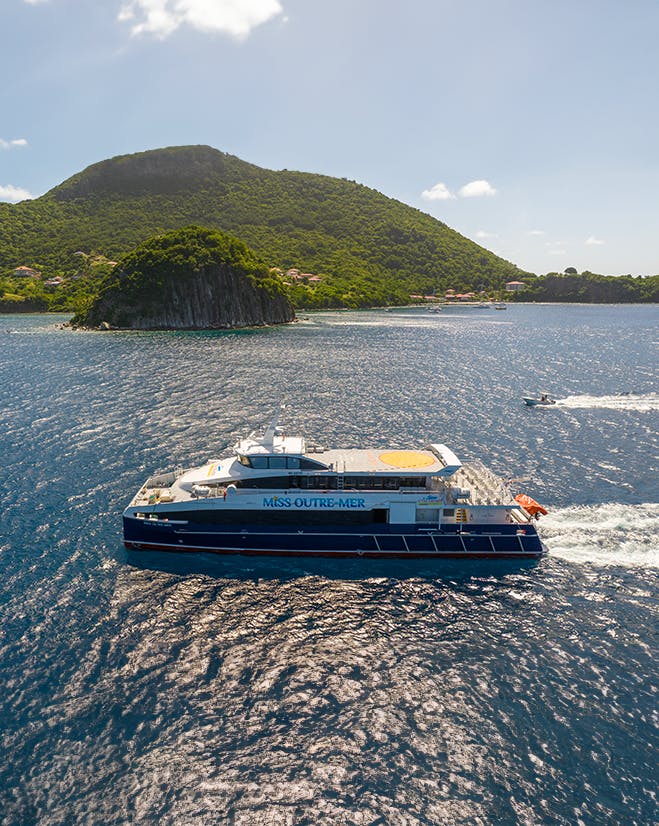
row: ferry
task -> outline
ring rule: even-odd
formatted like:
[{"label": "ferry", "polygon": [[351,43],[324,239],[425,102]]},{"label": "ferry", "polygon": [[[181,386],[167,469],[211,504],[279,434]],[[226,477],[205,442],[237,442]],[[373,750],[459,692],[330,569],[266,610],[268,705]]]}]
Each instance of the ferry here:
[{"label": "ferry", "polygon": [[130,549],[253,555],[400,558],[466,558],[537,559],[547,552],[536,531],[537,503],[526,495],[516,500],[506,483],[479,462],[463,464],[448,446],[437,443],[422,449],[327,449],[306,444],[302,437],[286,435],[276,416],[264,430],[241,439],[228,457],[211,460],[199,467],[156,473],[144,483],[123,513],[124,545]]}]

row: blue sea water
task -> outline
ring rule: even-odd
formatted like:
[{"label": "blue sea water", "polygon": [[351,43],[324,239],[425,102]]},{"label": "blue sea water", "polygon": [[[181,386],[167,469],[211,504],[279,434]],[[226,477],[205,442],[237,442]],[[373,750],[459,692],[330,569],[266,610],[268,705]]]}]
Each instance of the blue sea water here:
[{"label": "blue sea water", "polygon": [[[506,312],[455,307],[433,316],[421,310],[310,314],[294,326],[226,333],[83,333],[59,328],[54,316],[0,316],[0,823],[7,826],[38,824],[365,824],[581,824],[657,824],[657,569],[659,561],[657,306],[510,306]],[[551,554],[537,564],[429,561],[308,561],[125,552],[121,543],[120,512],[151,470],[218,457],[241,436],[263,423],[281,401],[288,430],[330,447],[415,446],[443,440],[464,460],[478,458],[550,508],[540,527]],[[525,392],[549,391],[560,402],[550,409],[528,409],[520,401]]]}]

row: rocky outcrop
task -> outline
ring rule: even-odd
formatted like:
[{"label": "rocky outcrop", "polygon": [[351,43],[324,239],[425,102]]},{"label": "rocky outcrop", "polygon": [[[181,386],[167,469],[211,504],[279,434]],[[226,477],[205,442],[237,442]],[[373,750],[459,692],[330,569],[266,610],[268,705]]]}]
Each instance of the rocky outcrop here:
[{"label": "rocky outcrop", "polygon": [[99,295],[87,312],[73,319],[74,326],[144,330],[174,330],[227,329],[285,323],[294,321],[294,310],[279,280],[271,276],[267,268],[242,241],[220,232],[197,227],[189,227],[146,241],[119,263],[100,290]]},{"label": "rocky outcrop", "polygon": [[105,293],[96,303],[88,315],[84,326],[98,327],[105,321],[113,328],[152,330],[178,329],[183,330],[208,329],[225,329],[293,322],[295,314],[290,301],[282,294],[271,295],[264,287],[252,283],[248,278],[226,266],[213,266],[189,275],[185,280],[173,279],[165,284],[153,287],[152,300],[136,304],[129,295],[125,297],[119,292]]}]

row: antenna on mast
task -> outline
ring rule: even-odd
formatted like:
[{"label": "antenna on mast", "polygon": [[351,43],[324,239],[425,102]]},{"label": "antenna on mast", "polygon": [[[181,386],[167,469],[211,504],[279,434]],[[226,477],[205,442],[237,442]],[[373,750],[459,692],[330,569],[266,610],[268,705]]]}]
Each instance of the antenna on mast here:
[{"label": "antenna on mast", "polygon": [[270,422],[265,431],[263,438],[263,444],[267,444],[272,445],[274,437],[277,431],[277,427],[280,415],[285,407],[284,403],[280,403],[279,407],[275,412]]}]

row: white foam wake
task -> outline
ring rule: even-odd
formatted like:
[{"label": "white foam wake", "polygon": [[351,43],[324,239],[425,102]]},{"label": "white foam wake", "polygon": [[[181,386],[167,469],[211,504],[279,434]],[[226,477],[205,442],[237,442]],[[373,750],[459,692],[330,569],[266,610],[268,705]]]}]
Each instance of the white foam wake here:
[{"label": "white foam wake", "polygon": [[593,506],[574,506],[553,511],[539,521],[539,532],[551,555],[578,562],[587,562],[604,565],[610,564],[659,568],[659,504],[652,503],[633,505],[606,503]]},{"label": "white foam wake", "polygon": [[647,412],[659,410],[659,395],[654,393],[642,395],[627,393],[623,394],[602,396],[581,395],[569,396],[564,399],[557,400],[556,406],[575,409],[601,408]]}]

